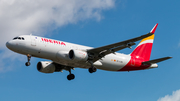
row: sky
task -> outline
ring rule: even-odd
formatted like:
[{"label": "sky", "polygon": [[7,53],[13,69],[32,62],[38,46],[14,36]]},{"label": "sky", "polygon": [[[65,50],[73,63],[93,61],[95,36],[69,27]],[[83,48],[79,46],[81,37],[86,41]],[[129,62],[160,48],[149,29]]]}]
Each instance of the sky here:
[{"label": "sky", "polygon": [[[35,101],[39,100],[46,101],[71,101],[100,101],[98,100],[107,101],[168,101],[180,101],[180,40],[180,23],[179,0],[170,1],[168,0],[121,0],[44,0],[0,0],[0,56],[0,101],[10,101],[14,100],[19,101]],[[94,47],[98,47],[122,41],[148,33],[156,23],[159,23],[155,34],[155,38],[150,59],[155,59],[168,56],[172,56],[172,59],[158,63],[159,67],[155,69],[137,71],[127,72],[112,72],[101,70],[97,70],[97,72],[90,74],[87,69],[77,68],[71,72],[76,76],[74,80],[70,81],[66,80],[69,73],[66,71],[49,74],[40,73],[36,68],[37,63],[40,61],[46,61],[45,59],[35,58],[36,57],[31,58],[31,65],[27,68],[24,63],[27,61],[26,56],[12,52],[6,48],[5,43],[18,35],[31,34],[69,42]],[[126,54],[132,53],[133,49],[124,49],[118,52]]]}]

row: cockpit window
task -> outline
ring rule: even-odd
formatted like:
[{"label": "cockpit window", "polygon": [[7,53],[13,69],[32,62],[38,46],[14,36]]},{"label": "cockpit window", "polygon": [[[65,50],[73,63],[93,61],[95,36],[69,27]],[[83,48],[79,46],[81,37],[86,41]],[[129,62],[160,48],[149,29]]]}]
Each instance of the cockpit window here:
[{"label": "cockpit window", "polygon": [[26,40],[22,37],[16,37],[12,39],[15,40],[17,39],[18,40]]},{"label": "cockpit window", "polygon": [[18,37],[14,37],[16,38],[13,38],[13,40],[18,39]]}]

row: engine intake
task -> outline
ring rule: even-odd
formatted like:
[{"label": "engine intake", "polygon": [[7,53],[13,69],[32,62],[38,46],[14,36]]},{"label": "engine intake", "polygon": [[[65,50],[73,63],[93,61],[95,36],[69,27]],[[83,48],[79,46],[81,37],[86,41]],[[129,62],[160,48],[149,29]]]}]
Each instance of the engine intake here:
[{"label": "engine intake", "polygon": [[55,66],[52,62],[44,61],[40,61],[42,62],[38,62],[37,66],[37,70],[40,72],[45,73],[51,73],[55,72],[56,67]]}]

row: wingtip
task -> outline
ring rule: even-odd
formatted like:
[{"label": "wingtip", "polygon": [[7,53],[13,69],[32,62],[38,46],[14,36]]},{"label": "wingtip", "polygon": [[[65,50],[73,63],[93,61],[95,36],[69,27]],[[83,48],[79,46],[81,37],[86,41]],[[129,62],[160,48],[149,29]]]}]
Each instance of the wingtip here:
[{"label": "wingtip", "polygon": [[150,32],[150,33],[154,34],[158,25],[158,23],[157,23]]},{"label": "wingtip", "polygon": [[170,59],[174,57],[169,56],[167,57],[163,57],[166,59]]}]

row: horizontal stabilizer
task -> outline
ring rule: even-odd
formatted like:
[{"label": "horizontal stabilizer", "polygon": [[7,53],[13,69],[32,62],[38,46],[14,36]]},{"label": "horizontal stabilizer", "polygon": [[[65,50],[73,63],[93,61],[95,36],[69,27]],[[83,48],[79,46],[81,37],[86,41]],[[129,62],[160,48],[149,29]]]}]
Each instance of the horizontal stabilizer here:
[{"label": "horizontal stabilizer", "polygon": [[173,57],[163,57],[165,58],[161,58],[157,59],[144,62],[142,62],[142,64],[147,65],[156,63],[169,59]]}]

